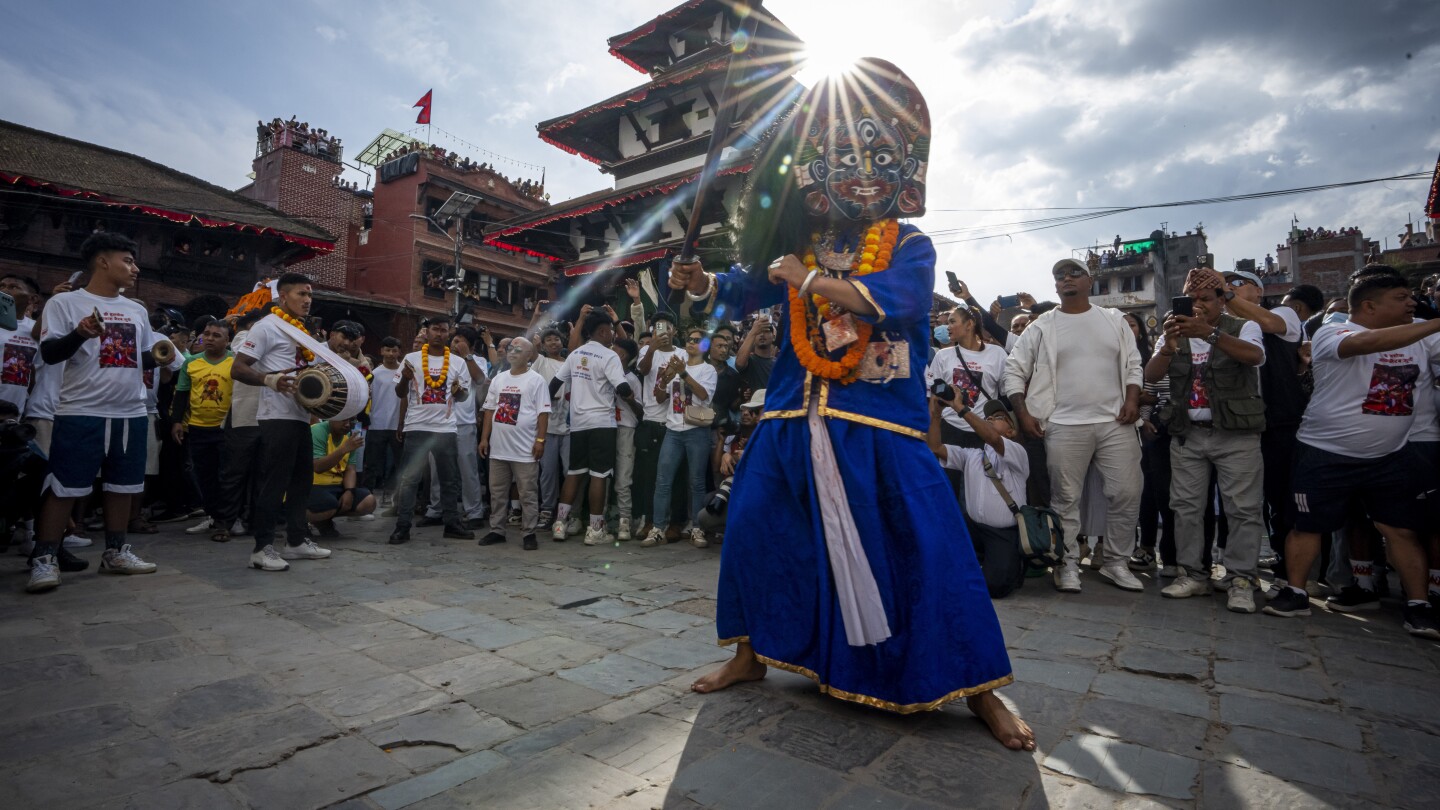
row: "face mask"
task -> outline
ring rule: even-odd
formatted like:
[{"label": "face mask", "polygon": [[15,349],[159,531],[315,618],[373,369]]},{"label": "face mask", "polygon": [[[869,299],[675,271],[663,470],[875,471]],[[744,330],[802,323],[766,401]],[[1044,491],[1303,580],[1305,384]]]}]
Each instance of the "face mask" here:
[{"label": "face mask", "polygon": [[948,345],[950,342],[950,330],[948,324],[943,324],[935,327],[933,333],[936,340],[943,345]]}]

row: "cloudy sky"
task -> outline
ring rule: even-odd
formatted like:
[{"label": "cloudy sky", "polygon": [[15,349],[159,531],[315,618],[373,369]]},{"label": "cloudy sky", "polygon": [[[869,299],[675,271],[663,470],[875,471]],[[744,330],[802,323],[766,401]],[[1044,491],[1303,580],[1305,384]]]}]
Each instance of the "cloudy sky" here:
[{"label": "cloudy sky", "polygon": [[[890,59],[910,73],[929,100],[935,130],[928,215],[916,224],[935,235],[943,269],[955,270],[984,299],[1022,289],[1046,297],[1049,264],[1086,244],[1145,236],[1162,222],[1181,232],[1203,221],[1219,267],[1272,250],[1297,215],[1302,227],[1358,225],[1372,238],[1394,237],[1424,205],[1425,182],[1396,182],[1266,201],[1143,211],[1023,234],[1015,223],[1066,213],[1031,209],[1149,204],[1396,175],[1434,167],[1440,135],[1440,3],[1384,0],[1209,0],[954,0],[881,4],[851,0],[771,0],[766,6],[811,43]],[[245,3],[95,2],[40,3],[0,0],[9,35],[0,59],[0,118],[137,153],[233,189],[244,184],[254,150],[254,121],[294,114],[343,138],[351,155],[384,128],[411,129],[414,101],[434,87],[434,123],[475,145],[548,169],[548,189],[557,201],[607,187],[610,179],[586,162],[540,142],[533,125],[644,82],[644,77],[606,54],[605,39],[650,19],[680,0],[380,3],[337,0],[254,0]],[[877,9],[902,9],[915,16],[894,20],[877,17]]]}]

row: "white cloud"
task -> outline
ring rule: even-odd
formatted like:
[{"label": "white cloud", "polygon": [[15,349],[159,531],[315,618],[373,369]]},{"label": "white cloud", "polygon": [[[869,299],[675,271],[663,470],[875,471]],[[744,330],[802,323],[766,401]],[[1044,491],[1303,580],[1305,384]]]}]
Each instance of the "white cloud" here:
[{"label": "white cloud", "polygon": [[348,34],[346,30],[342,28],[337,28],[327,25],[320,25],[315,28],[316,33],[329,43],[333,44],[347,38]]}]

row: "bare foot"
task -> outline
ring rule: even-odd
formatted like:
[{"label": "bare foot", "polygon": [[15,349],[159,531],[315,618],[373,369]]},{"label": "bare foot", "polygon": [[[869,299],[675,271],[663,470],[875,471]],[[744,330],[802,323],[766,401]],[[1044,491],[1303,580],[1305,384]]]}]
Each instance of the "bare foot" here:
[{"label": "bare foot", "polygon": [[997,739],[1009,749],[1031,751],[1035,750],[1036,745],[1033,732],[1027,724],[1012,713],[992,690],[967,698],[967,707],[986,724]]},{"label": "bare foot", "polygon": [[736,655],[722,667],[702,677],[692,684],[691,690],[700,693],[708,693],[721,690],[740,682],[760,680],[766,675],[767,667],[756,659],[752,648],[747,642],[740,642],[737,648]]}]

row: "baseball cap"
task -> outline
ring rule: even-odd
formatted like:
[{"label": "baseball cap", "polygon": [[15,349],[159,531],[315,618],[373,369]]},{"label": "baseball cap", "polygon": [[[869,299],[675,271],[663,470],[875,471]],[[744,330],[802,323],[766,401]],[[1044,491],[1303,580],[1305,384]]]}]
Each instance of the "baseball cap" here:
[{"label": "baseball cap", "polygon": [[1090,274],[1089,268],[1083,263],[1075,259],[1067,258],[1056,262],[1052,269],[1052,275],[1056,273],[1062,273],[1068,275],[1072,270],[1077,268],[1086,275]]},{"label": "baseball cap", "polygon": [[1251,272],[1238,270],[1226,270],[1223,275],[1226,277],[1227,281],[1233,277],[1239,277],[1251,282],[1263,289],[1264,285],[1259,276]]},{"label": "baseball cap", "polygon": [[740,406],[743,409],[763,409],[766,393],[766,389],[759,389],[754,392],[750,400]]}]

